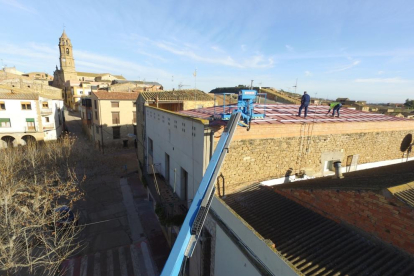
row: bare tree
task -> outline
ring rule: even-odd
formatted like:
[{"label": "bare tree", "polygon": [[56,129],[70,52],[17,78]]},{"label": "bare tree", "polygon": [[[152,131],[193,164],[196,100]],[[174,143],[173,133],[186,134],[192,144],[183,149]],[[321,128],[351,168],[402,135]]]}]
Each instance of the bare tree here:
[{"label": "bare tree", "polygon": [[75,172],[76,161],[78,157],[74,145],[75,141],[73,137],[66,136],[58,141],[45,143],[44,145],[30,144],[24,147],[6,149],[0,152],[0,274],[5,273],[12,276],[19,271],[25,271],[31,274],[52,275],[56,274],[61,263],[81,246],[75,240],[82,228],[76,225],[76,213],[74,220],[66,220],[68,213],[57,212],[56,208],[63,205],[70,206],[83,196],[79,189],[79,182]]}]

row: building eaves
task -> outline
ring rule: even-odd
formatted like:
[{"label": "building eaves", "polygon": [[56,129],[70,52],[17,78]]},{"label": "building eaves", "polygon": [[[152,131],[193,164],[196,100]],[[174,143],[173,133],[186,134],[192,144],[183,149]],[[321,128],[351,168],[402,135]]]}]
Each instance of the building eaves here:
[{"label": "building eaves", "polygon": [[151,92],[142,92],[141,94],[143,98],[147,101],[155,101],[155,99],[158,99],[158,101],[213,101],[213,98],[207,94],[199,90],[177,90],[173,91]]},{"label": "building eaves", "polygon": [[103,100],[137,100],[139,93],[135,92],[110,92],[99,91],[95,92],[92,92],[92,95],[95,95],[98,99]]},{"label": "building eaves", "polygon": [[115,75],[108,73],[97,73],[81,72],[77,72],[77,76],[95,77],[97,77],[107,75],[111,75],[117,78],[118,79],[125,80],[125,78],[123,76],[119,75]]},{"label": "building eaves", "polygon": [[414,259],[401,251],[384,245],[381,241],[369,239],[341,224],[337,223],[302,206],[273,191],[269,187],[254,185],[237,193],[228,195],[223,201],[231,208],[256,231],[264,238],[271,240],[274,244],[275,248],[283,259],[288,262],[302,275],[411,275],[414,268]]}]

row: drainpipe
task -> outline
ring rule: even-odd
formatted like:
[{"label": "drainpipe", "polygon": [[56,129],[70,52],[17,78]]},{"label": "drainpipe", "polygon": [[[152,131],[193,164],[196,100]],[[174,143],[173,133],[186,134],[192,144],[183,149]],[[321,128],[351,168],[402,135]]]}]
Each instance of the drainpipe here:
[{"label": "drainpipe", "polygon": [[104,145],[103,132],[102,119],[101,112],[101,108],[100,101],[102,101],[98,99],[99,111],[99,119],[101,131],[101,135],[102,149],[103,154],[105,154],[104,151]]},{"label": "drainpipe", "polygon": [[176,190],[176,167],[174,170],[174,180],[173,191],[175,194]]}]

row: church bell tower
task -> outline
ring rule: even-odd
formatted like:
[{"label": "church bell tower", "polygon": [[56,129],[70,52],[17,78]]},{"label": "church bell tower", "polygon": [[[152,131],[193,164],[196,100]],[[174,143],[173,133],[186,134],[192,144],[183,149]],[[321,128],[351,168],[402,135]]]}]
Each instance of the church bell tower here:
[{"label": "church bell tower", "polygon": [[76,80],[77,76],[75,68],[75,62],[73,56],[73,51],[71,42],[64,30],[59,41],[60,59],[60,63],[61,71],[63,71],[65,81],[70,80]]}]

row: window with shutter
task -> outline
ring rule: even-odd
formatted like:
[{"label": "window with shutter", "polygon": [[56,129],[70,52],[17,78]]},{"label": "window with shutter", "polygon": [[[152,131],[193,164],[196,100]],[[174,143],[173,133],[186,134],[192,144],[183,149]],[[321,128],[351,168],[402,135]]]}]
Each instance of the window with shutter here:
[{"label": "window with shutter", "polygon": [[10,120],[10,118],[0,118],[0,127],[3,128],[11,127]]},{"label": "window with shutter", "polygon": [[120,119],[119,112],[112,112],[112,124],[120,124]]}]

